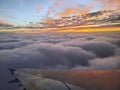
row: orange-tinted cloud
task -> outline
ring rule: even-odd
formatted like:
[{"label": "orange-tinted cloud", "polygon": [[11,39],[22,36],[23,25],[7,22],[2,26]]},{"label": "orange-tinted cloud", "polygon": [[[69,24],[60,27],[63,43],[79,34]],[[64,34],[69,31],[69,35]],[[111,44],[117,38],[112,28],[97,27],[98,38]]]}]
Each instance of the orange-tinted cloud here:
[{"label": "orange-tinted cloud", "polygon": [[75,8],[70,8],[65,10],[59,14],[61,17],[65,17],[76,12],[78,10]]},{"label": "orange-tinted cloud", "polygon": [[54,21],[54,19],[52,18],[45,18],[44,21],[44,23],[53,23]]},{"label": "orange-tinted cloud", "polygon": [[57,9],[62,7],[62,6],[65,2],[66,1],[68,0],[56,0],[58,1],[53,0],[49,0],[49,1],[51,4],[51,5],[48,9],[47,14],[50,15],[56,16],[57,11],[56,13],[56,11]]},{"label": "orange-tinted cloud", "polygon": [[65,1],[68,1],[66,0],[59,0],[55,2],[54,1],[53,6],[58,6],[62,5]]},{"label": "orange-tinted cloud", "polygon": [[77,3],[75,8],[74,3],[72,5],[71,3],[67,5],[73,6],[71,7],[73,8],[63,9],[64,10],[60,13],[56,15],[59,15],[61,17],[65,17],[71,15],[71,14],[74,15],[81,15],[89,13],[92,9],[94,7],[98,5],[102,5],[101,11],[102,10],[120,10],[120,0],[96,0],[96,2],[92,2],[90,5],[86,6],[81,9],[81,7],[77,7]]},{"label": "orange-tinted cloud", "polygon": [[0,20],[0,24],[9,24],[9,22],[4,20]]},{"label": "orange-tinted cloud", "polygon": [[48,0],[51,4],[52,2],[52,6],[58,6],[62,4],[66,1],[68,0],[55,0],[57,1],[53,0]]},{"label": "orange-tinted cloud", "polygon": [[8,25],[12,26],[13,24],[11,22],[4,20],[0,20],[0,26],[8,26]]},{"label": "orange-tinted cloud", "polygon": [[81,12],[79,9],[75,8],[69,8],[60,13],[59,14],[60,17],[66,17],[72,14],[77,14]]},{"label": "orange-tinted cloud", "polygon": [[82,4],[78,3],[75,2],[75,3],[68,0],[67,4],[66,3],[67,0],[58,0],[54,2],[54,0],[48,0],[52,3],[53,3],[51,8],[49,9],[54,8],[52,9],[57,8],[61,8],[61,9],[60,13],[58,10],[58,12],[54,12],[51,10],[48,11],[50,15],[51,14],[55,14],[53,15],[63,17],[73,14],[75,15],[78,14],[76,15],[81,14],[79,15],[89,13],[92,9],[93,8],[96,6],[102,5],[100,6],[102,6],[100,10],[102,11],[105,10],[118,10],[116,11],[120,10],[120,0],[97,0],[91,1],[91,3],[87,6],[83,6]]},{"label": "orange-tinted cloud", "polygon": [[[50,11],[49,9],[48,13],[58,17],[66,17],[70,15],[80,15],[85,14],[91,11],[94,5],[93,4],[92,2],[91,5],[87,6],[84,5],[80,3],[72,2],[74,1],[64,0],[59,0],[55,2],[54,2],[51,0],[49,1],[52,1],[50,2],[54,4],[52,5],[53,11],[50,7]],[[55,11],[57,10],[53,10],[57,8],[59,10]]]},{"label": "orange-tinted cloud", "polygon": [[69,8],[58,14],[60,17],[65,17],[71,15],[81,15],[86,14],[90,12],[93,6],[89,6],[87,7],[82,8],[84,9],[74,8]]}]

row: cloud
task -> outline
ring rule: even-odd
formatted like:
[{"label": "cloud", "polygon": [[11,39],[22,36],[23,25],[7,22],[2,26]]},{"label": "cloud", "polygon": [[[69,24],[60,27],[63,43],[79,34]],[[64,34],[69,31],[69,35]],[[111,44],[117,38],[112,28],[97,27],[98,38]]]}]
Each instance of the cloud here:
[{"label": "cloud", "polygon": [[110,42],[118,46],[119,48],[120,46],[120,40],[116,40],[112,42]]},{"label": "cloud", "polygon": [[101,11],[102,10],[120,10],[120,0],[96,0],[97,3],[101,5],[102,5]]},{"label": "cloud", "polygon": [[45,44],[39,43],[41,44],[35,44],[27,46],[24,47],[19,49],[19,48],[12,50],[12,52],[10,51],[6,52],[8,51],[2,51],[5,52],[1,55],[5,54],[10,53],[8,57],[4,57],[0,59],[5,59],[9,61],[7,62],[13,62],[13,64],[15,60],[18,60],[18,62],[15,62],[16,64],[21,63],[24,65],[25,65],[42,68],[52,68],[62,66],[67,66],[65,67],[69,68],[73,67],[77,65],[87,66],[89,65],[88,60],[95,58],[95,55],[93,53],[87,52],[79,48],[73,47],[66,47],[55,45],[49,44]]},{"label": "cloud", "polygon": [[10,16],[0,16],[0,20],[11,19],[16,19],[16,17]]},{"label": "cloud", "polygon": [[54,23],[54,19],[52,18],[45,18],[44,21],[46,23]]},{"label": "cloud", "polygon": [[[93,7],[92,5],[86,6],[78,3],[76,6],[76,3],[70,2],[69,3],[69,4],[64,7],[64,10],[62,7],[62,12],[61,12],[56,15],[59,15],[61,17],[66,17],[70,15],[81,15],[89,13]],[[71,6],[73,7],[70,7]]]},{"label": "cloud", "polygon": [[74,8],[69,8],[59,14],[60,17],[66,17],[73,14],[78,14],[82,11],[81,10]]},{"label": "cloud", "polygon": [[58,0],[54,2],[53,5],[54,7],[58,7],[66,2],[68,0]]},{"label": "cloud", "polygon": [[26,46],[33,43],[31,40],[31,42],[27,40],[19,41],[21,40],[16,40],[12,39],[14,40],[1,40],[0,43],[2,43],[4,44],[0,44],[0,50],[8,50],[18,48],[25,46]]},{"label": "cloud", "polygon": [[120,59],[119,61],[120,57],[118,56],[114,56],[116,57],[103,58],[105,59],[97,58],[90,61],[90,67],[91,65],[93,69],[110,69],[108,70],[113,69],[119,69],[120,67]]},{"label": "cloud", "polygon": [[51,15],[56,16],[58,12],[64,5],[67,0],[58,0],[56,1],[52,0],[48,0],[51,5],[50,6],[49,8],[48,6],[47,15]]},{"label": "cloud", "polygon": [[[92,2],[88,4],[90,5],[86,5],[86,6],[78,2],[77,3],[72,1],[66,0],[64,0],[60,1],[60,0],[53,2],[55,1],[50,0],[50,1],[52,4],[48,11],[49,14],[52,14],[58,17],[66,17],[72,15],[81,15],[86,14],[92,11],[95,7],[100,6],[100,10],[99,8],[100,11],[109,10],[116,10],[116,11],[120,10],[120,1],[118,0],[100,0],[90,1]],[[57,8],[58,10],[56,11],[55,9]]]},{"label": "cloud", "polygon": [[[112,33],[106,34],[97,33],[95,34],[51,34],[35,35],[37,36],[31,35],[17,35],[9,34],[3,37],[4,39],[2,40],[0,45],[1,49],[0,53],[1,61],[2,62],[10,63],[11,65],[14,64],[21,67],[24,66],[29,67],[48,68],[52,68],[61,69],[65,68],[66,69],[70,69],[74,68],[81,67],[81,69],[89,69],[86,67],[92,67],[94,66],[95,67],[90,69],[97,69],[97,65],[100,67],[101,63],[105,63],[106,61],[110,59],[110,62],[114,64],[113,70],[115,66],[119,68],[116,62],[116,57],[120,54],[120,50],[118,45],[116,43],[118,39],[119,41],[119,37],[116,37],[116,39],[112,39],[117,35],[120,35],[116,33]],[[102,67],[106,64],[102,64],[104,65],[100,68],[104,69],[109,68],[107,67]],[[110,69],[112,69],[112,64],[109,64]],[[98,62],[99,64],[95,64]]]},{"label": "cloud", "polygon": [[77,3],[73,1],[66,0],[62,0],[54,1],[50,0],[51,5],[48,11],[48,13],[53,15],[57,17],[66,17],[70,15],[80,15],[85,14],[89,12],[90,12],[90,11],[93,7],[93,5],[90,5],[86,6],[78,2],[79,3]]},{"label": "cloud", "polygon": [[40,4],[37,4],[36,9],[38,13],[40,12],[41,8]]},{"label": "cloud", "polygon": [[[17,69],[22,68],[31,68],[50,69],[62,69],[83,70],[115,70],[120,69],[120,51],[119,42],[120,36],[119,38],[120,33],[118,32],[110,32],[108,33],[60,33],[62,34],[56,33],[43,34],[31,35],[26,35],[11,33],[0,33],[0,67],[1,75],[0,80],[1,78],[3,84],[8,86],[7,89],[9,86],[9,90],[14,90],[10,88],[10,87],[7,83],[7,82],[10,78],[11,77],[9,71],[8,73],[8,68],[13,68]],[[6,87],[4,86],[2,87],[0,87],[0,88],[4,89]]]},{"label": "cloud", "polygon": [[20,1],[20,5],[23,6],[25,1],[26,0],[18,0]]},{"label": "cloud", "polygon": [[120,57],[118,56],[114,56],[116,57],[102,58],[104,59],[99,58],[95,58],[95,59],[89,61],[89,64],[91,65],[87,66],[83,66],[79,65],[75,67],[71,68],[74,70],[115,70],[120,68],[120,59],[119,61]]},{"label": "cloud", "polygon": [[11,24],[7,21],[6,21],[0,20],[0,24]]},{"label": "cloud", "polygon": [[86,50],[94,52],[97,56],[98,57],[102,58],[112,56],[115,54],[115,46],[107,42],[101,42],[97,41],[99,42],[95,41],[97,42],[92,42],[86,43],[82,45],[81,44],[81,48],[85,49]]},{"label": "cloud", "polygon": [[0,27],[4,27],[2,28],[8,27],[12,27],[14,25],[9,22],[4,20],[0,20]]},{"label": "cloud", "polygon": [[19,12],[13,9],[0,8],[0,11],[3,12],[15,13],[19,13]]}]

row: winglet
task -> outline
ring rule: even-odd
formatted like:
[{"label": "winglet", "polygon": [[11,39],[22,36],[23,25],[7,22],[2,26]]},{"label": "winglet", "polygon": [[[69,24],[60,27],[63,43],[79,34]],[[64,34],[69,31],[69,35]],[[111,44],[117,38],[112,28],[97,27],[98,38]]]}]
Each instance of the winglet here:
[{"label": "winglet", "polygon": [[12,73],[10,74],[14,75],[14,71],[17,71],[15,69],[9,68],[7,69]]}]

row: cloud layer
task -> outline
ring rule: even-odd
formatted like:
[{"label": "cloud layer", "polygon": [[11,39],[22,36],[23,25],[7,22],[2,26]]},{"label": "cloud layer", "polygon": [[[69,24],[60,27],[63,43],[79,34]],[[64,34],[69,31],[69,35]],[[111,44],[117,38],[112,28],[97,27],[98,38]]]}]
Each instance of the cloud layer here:
[{"label": "cloud layer", "polygon": [[20,34],[4,33],[0,33],[0,72],[1,70],[0,79],[2,84],[0,88],[2,90],[17,90],[17,87],[12,87],[6,82],[11,78],[10,74],[7,69],[9,68],[13,68],[17,69],[22,68],[31,68],[52,69],[58,69],[87,70],[94,70],[98,69],[107,70],[120,69],[120,33],[118,32],[114,33],[110,32],[112,33],[66,33],[58,34],[54,33],[35,35],[24,35]]},{"label": "cloud layer", "polygon": [[[84,67],[88,69],[90,69],[87,67],[95,67],[92,69],[97,69],[101,67],[101,69],[115,69],[114,67],[118,68],[119,70],[120,66],[119,62],[120,62],[118,58],[119,58],[120,51],[119,44],[120,43],[119,38],[119,33],[94,33],[74,34],[54,34],[50,33],[52,34],[34,35],[19,35],[5,34],[1,34],[0,47],[0,56],[1,60],[0,63],[5,63],[7,66],[10,62],[10,65],[15,64],[13,65],[17,67],[21,66],[34,68],[34,67],[51,69],[55,68],[56,69],[72,69],[80,66],[81,67],[82,65],[82,68],[79,69],[82,69]],[[106,64],[111,66],[109,66],[107,67]],[[104,65],[105,67],[102,66]]]}]

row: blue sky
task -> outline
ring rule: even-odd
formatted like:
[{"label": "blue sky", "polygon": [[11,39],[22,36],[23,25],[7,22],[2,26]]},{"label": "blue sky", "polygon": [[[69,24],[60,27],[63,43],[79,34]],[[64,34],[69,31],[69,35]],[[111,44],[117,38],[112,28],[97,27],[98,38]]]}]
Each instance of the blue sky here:
[{"label": "blue sky", "polygon": [[[14,23],[16,25],[23,25],[28,22],[35,22],[40,20],[45,17],[50,17],[54,18],[56,16],[52,13],[54,12],[55,13],[59,13],[63,11],[64,9],[71,8],[74,6],[81,6],[79,9],[81,8],[82,10],[82,6],[87,7],[88,6],[95,2],[97,0],[0,0],[0,20],[4,20]],[[93,7],[92,8],[90,12],[94,11],[98,11],[102,6],[101,5],[97,5]],[[48,15],[48,12],[52,12],[50,13]],[[39,9],[39,10],[37,9],[38,7]],[[72,4],[73,2],[73,6]]]},{"label": "blue sky", "polygon": [[[44,16],[45,13],[44,10],[41,9],[41,13],[38,13],[36,9],[37,5],[38,4],[40,3],[36,0],[0,0],[0,16],[3,16],[1,17],[5,16],[6,17],[1,19],[6,19],[17,24],[21,24],[25,22],[26,21],[35,21],[37,19],[36,16]],[[44,2],[40,1],[41,5],[42,8]]]}]

